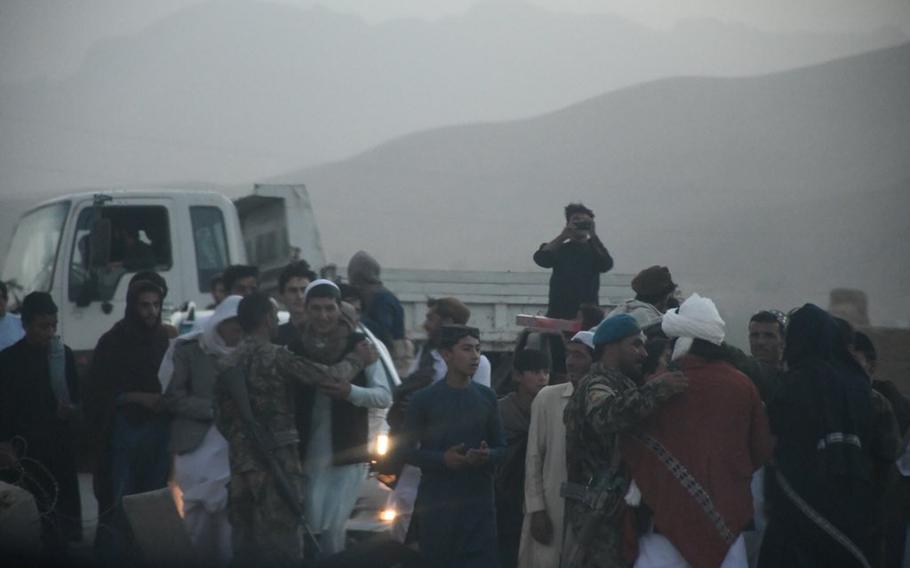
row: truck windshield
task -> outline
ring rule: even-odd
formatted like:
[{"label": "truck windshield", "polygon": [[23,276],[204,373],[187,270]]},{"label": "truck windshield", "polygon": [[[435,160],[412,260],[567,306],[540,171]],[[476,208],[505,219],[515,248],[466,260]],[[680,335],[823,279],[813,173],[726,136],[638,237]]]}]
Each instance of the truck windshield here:
[{"label": "truck windshield", "polygon": [[15,305],[27,294],[33,291],[49,292],[52,285],[55,265],[64,224],[70,208],[70,201],[63,201],[39,208],[23,216],[16,228],[6,260],[2,276],[3,281],[8,282],[11,303]]},{"label": "truck windshield", "polygon": [[[145,270],[166,271],[172,267],[172,252],[168,211],[165,207],[156,205],[107,205],[97,210],[90,208],[83,209],[78,216],[69,274],[68,298],[72,301],[108,301],[113,298],[121,280],[125,275]],[[112,226],[110,258],[106,266],[90,267],[90,234],[93,221],[99,216],[109,220]]]}]

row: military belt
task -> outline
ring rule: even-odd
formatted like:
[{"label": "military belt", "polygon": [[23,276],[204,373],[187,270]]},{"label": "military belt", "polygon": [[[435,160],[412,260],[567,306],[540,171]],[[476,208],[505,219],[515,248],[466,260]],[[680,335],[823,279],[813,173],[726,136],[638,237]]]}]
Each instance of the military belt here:
[{"label": "military belt", "polygon": [[610,488],[603,484],[599,484],[593,487],[592,486],[571,482],[563,482],[560,489],[560,494],[563,498],[579,502],[592,510],[602,510],[610,498]]},{"label": "military belt", "polygon": [[272,437],[276,448],[282,447],[299,443],[299,434],[297,430],[288,430],[284,431],[273,432],[271,436]]}]

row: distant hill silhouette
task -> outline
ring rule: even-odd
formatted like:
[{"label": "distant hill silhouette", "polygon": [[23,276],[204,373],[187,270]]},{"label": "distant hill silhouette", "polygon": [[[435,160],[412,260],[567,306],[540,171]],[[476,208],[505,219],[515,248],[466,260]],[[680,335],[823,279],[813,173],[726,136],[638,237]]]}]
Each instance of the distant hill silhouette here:
[{"label": "distant hill silhouette", "polygon": [[[527,270],[533,249],[559,232],[563,204],[581,199],[597,210],[598,227],[624,273],[655,263],[669,264],[691,287],[747,281],[739,300],[770,301],[774,279],[763,285],[764,263],[747,262],[769,242],[772,271],[813,267],[787,281],[796,295],[825,294],[830,285],[845,285],[843,271],[857,265],[854,285],[869,288],[873,318],[884,316],[875,307],[900,302],[897,319],[910,319],[906,301],[889,282],[908,283],[907,262],[888,262],[873,248],[906,237],[906,225],[881,224],[872,216],[858,233],[845,217],[832,220],[831,211],[874,201],[882,215],[906,210],[910,159],[910,46],[877,49],[907,40],[894,30],[872,35],[772,34],[712,21],[689,22],[661,32],[614,17],[559,15],[524,4],[484,3],[464,15],[433,22],[403,20],[374,25],[323,9],[300,10],[284,5],[225,1],[190,7],[132,36],[105,41],[93,49],[78,72],[65,80],[0,85],[0,194],[22,199],[0,198],[0,255],[5,254],[13,218],[28,204],[75,188],[148,185],[189,179],[237,187],[288,171],[279,178],[308,184],[330,258],[344,261],[357,248],[368,248],[389,266]],[[780,219],[801,210],[808,240],[759,240],[763,234],[785,234]],[[865,258],[845,258],[837,252],[848,240]]]},{"label": "distant hill silhouette", "polygon": [[775,34],[708,20],[686,22],[668,30],[651,29],[617,17],[557,14],[521,2],[484,2],[462,15],[436,21],[398,20],[375,25],[322,8],[302,10],[288,5],[228,0],[187,7],[135,34],[99,42],[89,53],[78,72],[63,80],[0,85],[2,144],[0,168],[5,174],[0,192],[33,190],[45,193],[74,186],[171,182],[186,179],[232,184],[345,157],[400,135],[436,126],[538,115],[609,90],[667,76],[686,75],[749,75],[823,61],[899,43],[907,38],[897,28],[868,34]]},{"label": "distant hill silhouette", "polygon": [[[910,44],[801,69],[745,79],[685,78],[661,80],[609,93],[543,116],[521,121],[440,128],[400,138],[350,159],[281,176],[282,180],[308,184],[331,258],[344,258],[368,242],[370,250],[393,265],[527,269],[533,249],[559,232],[563,204],[579,199],[596,209],[598,229],[613,252],[618,271],[631,272],[652,264],[666,264],[693,287],[738,285],[737,301],[811,297],[824,304],[829,288],[845,284],[868,289],[875,317],[910,321],[909,265],[896,243],[910,243],[907,215],[910,193]],[[361,227],[382,225],[365,240]]]}]

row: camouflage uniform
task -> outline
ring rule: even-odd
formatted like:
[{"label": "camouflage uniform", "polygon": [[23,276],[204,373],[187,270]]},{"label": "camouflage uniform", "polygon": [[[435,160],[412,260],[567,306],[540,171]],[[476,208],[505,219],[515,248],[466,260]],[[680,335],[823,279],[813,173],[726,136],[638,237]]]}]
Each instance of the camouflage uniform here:
[{"label": "camouflage uniform", "polygon": [[[640,386],[617,370],[609,369],[598,363],[593,366],[590,373],[580,381],[565,410],[568,482],[583,485],[595,482],[602,473],[609,471],[613,453],[619,451],[618,434],[629,431],[658,408],[660,404],[683,390],[684,386],[671,385],[663,380],[652,380]],[[586,543],[576,546],[576,537],[585,523],[597,513],[580,501],[566,498],[566,536],[562,566],[572,568],[590,567],[609,568],[631,566],[623,556],[621,513],[597,522],[593,537]],[[628,473],[624,467],[620,467],[618,485],[623,493],[629,482]]]},{"label": "camouflage uniform", "polygon": [[[303,557],[301,528],[293,511],[285,502],[266,464],[246,434],[246,427],[229,392],[221,385],[216,385],[216,425],[229,443],[231,474],[229,486],[229,518],[232,528],[233,549],[237,565],[272,566],[298,564]],[[280,447],[276,452],[276,457],[299,494],[303,495],[302,468],[297,450],[299,438],[296,428],[292,388],[294,383],[310,386],[325,382],[350,379],[362,370],[363,364],[355,354],[350,354],[340,362],[330,367],[299,358],[286,349],[257,338],[246,338],[223,364],[224,369],[238,365],[245,370],[248,395],[253,414],[259,425],[270,432]]]}]

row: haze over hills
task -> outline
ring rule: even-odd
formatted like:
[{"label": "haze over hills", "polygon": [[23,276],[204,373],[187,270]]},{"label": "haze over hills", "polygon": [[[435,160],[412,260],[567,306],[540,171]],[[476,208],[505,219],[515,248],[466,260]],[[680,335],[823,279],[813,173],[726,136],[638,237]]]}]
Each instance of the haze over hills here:
[{"label": "haze over hills", "polygon": [[599,231],[615,255],[617,271],[632,272],[652,264],[667,264],[690,289],[726,289],[738,303],[753,302],[789,305],[810,299],[825,305],[829,288],[848,285],[868,290],[875,321],[910,321],[910,266],[897,243],[910,243],[910,224],[906,223],[910,189],[910,44],[810,67],[752,78],[682,78],[661,80],[609,93],[533,119],[435,129],[400,138],[350,159],[281,176],[280,180],[307,183],[314,202],[330,259],[343,261],[364,244],[363,233],[350,225],[389,227],[369,234],[369,249],[389,265],[490,269],[529,269],[534,248],[559,233],[562,205],[579,199],[596,209]]},{"label": "haze over hills", "polygon": [[226,184],[245,183],[283,171],[346,157],[399,135],[443,125],[534,116],[613,89],[662,77],[682,75],[749,75],[823,61],[906,41],[898,27],[871,34],[779,34],[756,31],[741,25],[704,20],[687,22],[668,30],[655,30],[613,16],[557,14],[531,5],[510,1],[482,3],[464,14],[436,21],[398,20],[375,25],[319,7],[305,10],[278,4],[242,2],[234,0],[191,6],[133,35],[101,42],[92,49],[77,73],[63,80],[0,85],[0,171],[5,172],[0,192],[52,192],[84,185],[151,184],[191,179]]},{"label": "haze over hills", "polygon": [[235,194],[281,171],[281,180],[305,183],[311,191],[329,259],[343,263],[357,248],[367,248],[388,266],[532,270],[531,252],[559,231],[565,202],[582,199],[598,211],[598,226],[623,273],[656,263],[670,265],[687,289],[715,290],[730,306],[781,307],[810,298],[824,304],[828,288],[847,284],[867,289],[876,321],[910,321],[908,264],[890,244],[908,242],[908,226],[901,217],[910,201],[910,46],[905,45],[783,72],[748,76],[825,61],[906,40],[897,30],[872,35],[772,34],[710,21],[691,22],[660,32],[613,17],[560,15],[512,2],[484,4],[464,15],[433,22],[406,20],[373,25],[323,9],[301,10],[279,5],[215,2],[185,10],[134,35],[97,45],[78,73],[64,80],[0,85],[1,256],[16,215],[38,199],[88,186],[149,185],[201,179]]}]

